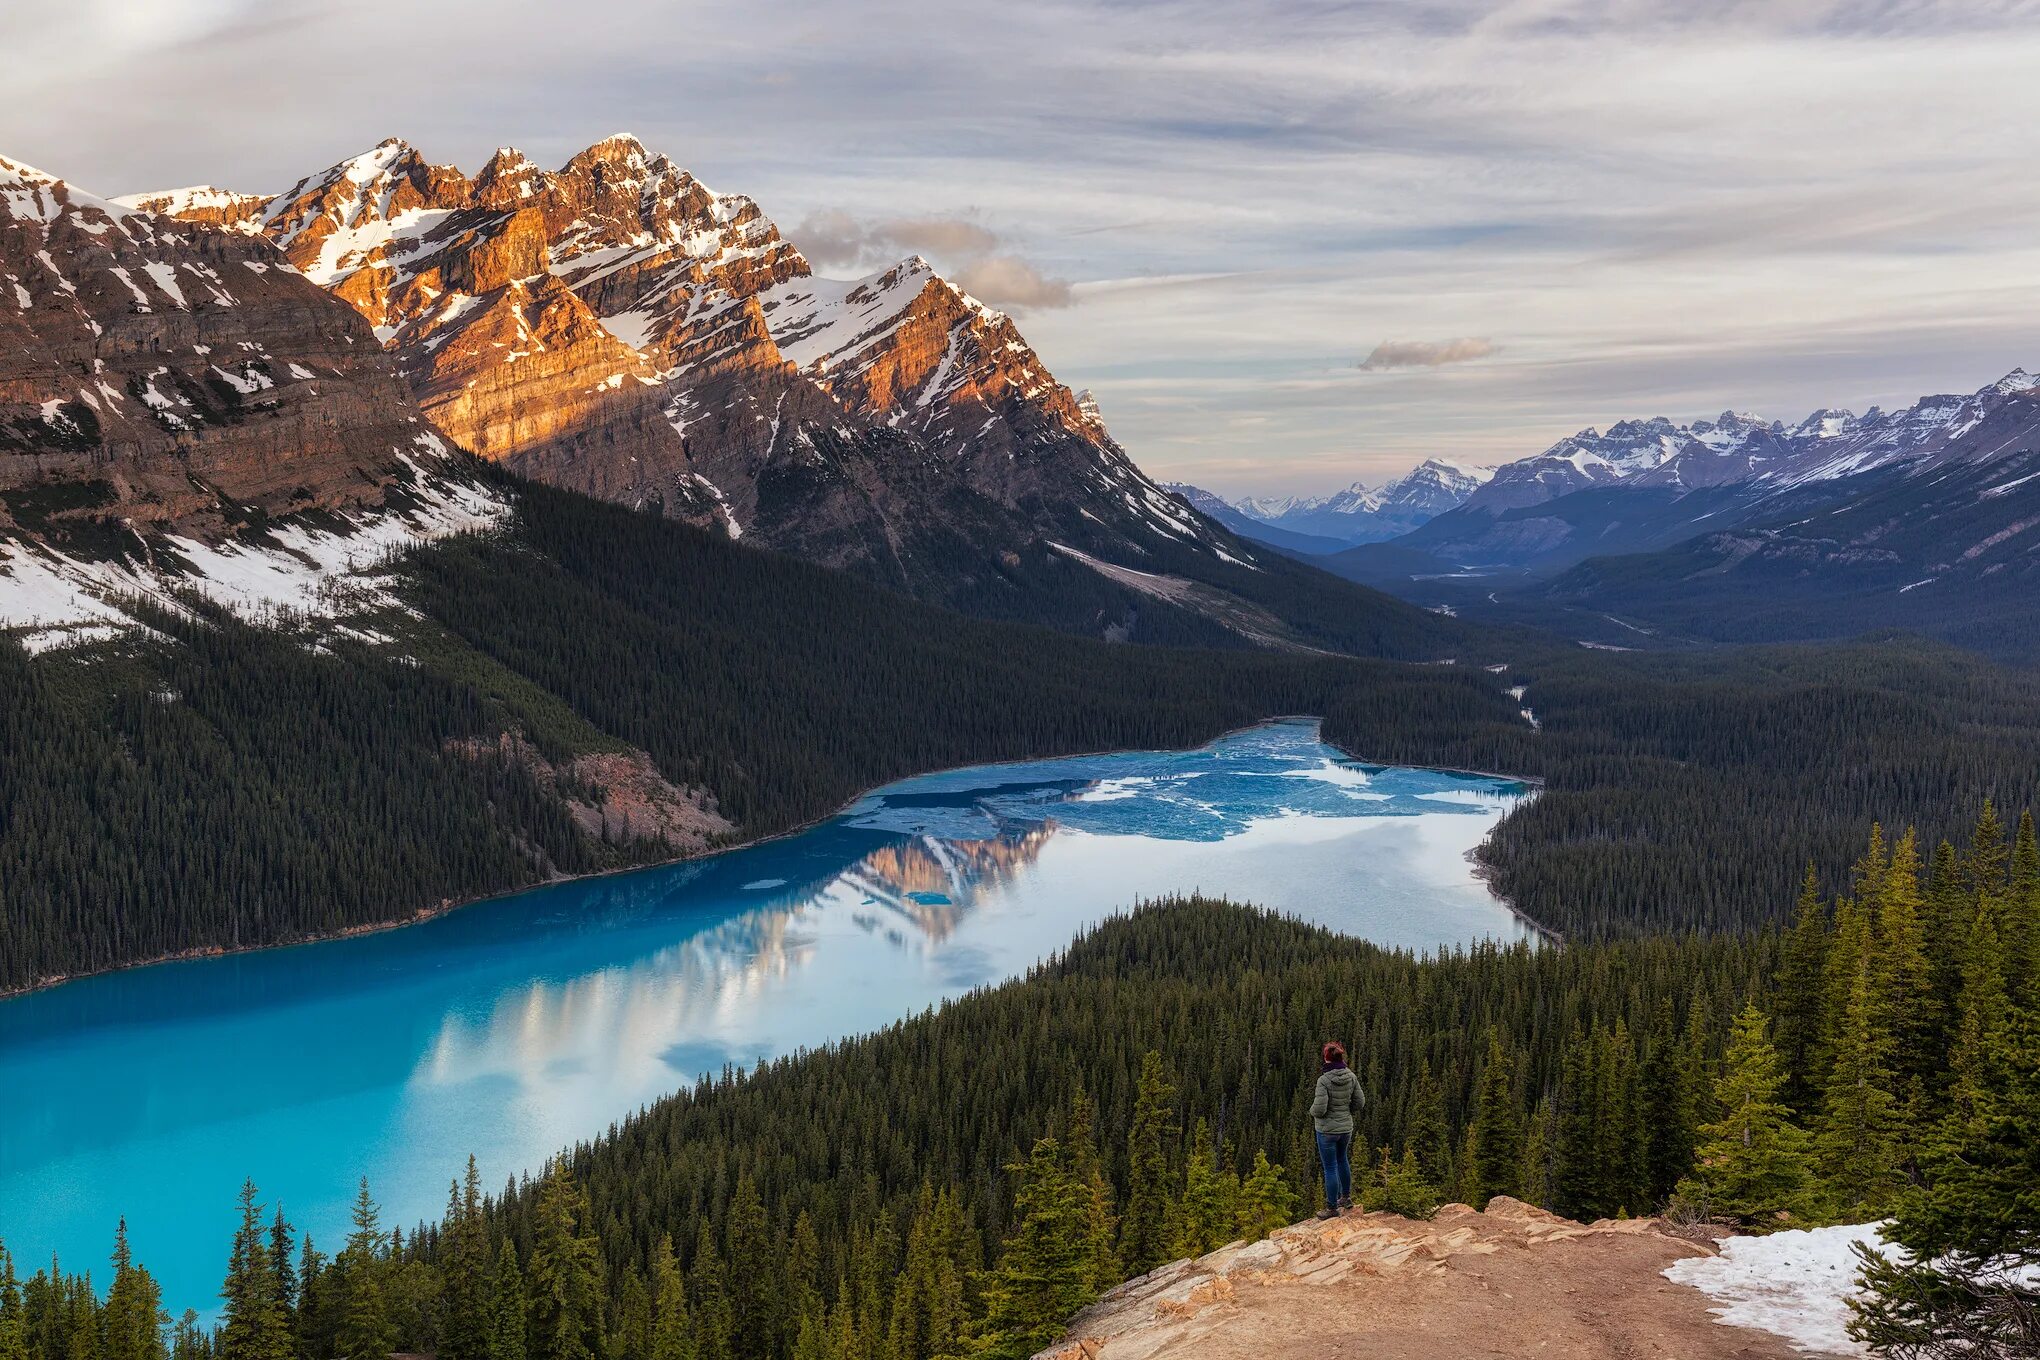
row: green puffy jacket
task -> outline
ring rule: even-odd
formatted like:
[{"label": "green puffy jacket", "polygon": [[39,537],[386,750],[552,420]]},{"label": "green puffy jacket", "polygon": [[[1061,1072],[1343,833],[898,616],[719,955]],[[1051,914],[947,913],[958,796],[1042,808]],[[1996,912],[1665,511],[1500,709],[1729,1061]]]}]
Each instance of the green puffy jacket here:
[{"label": "green puffy jacket", "polygon": [[1351,1134],[1355,1128],[1355,1117],[1364,1105],[1364,1094],[1357,1078],[1348,1067],[1327,1069],[1318,1079],[1311,1111],[1316,1132],[1324,1134]]}]

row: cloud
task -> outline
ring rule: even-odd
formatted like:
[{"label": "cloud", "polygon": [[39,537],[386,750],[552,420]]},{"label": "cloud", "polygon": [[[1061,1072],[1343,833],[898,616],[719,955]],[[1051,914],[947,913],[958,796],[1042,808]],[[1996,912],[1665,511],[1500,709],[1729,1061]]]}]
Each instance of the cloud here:
[{"label": "cloud", "polygon": [[1480,359],[1496,353],[1499,347],[1484,337],[1468,337],[1434,341],[1386,341],[1379,344],[1358,367],[1364,371],[1379,371],[1409,368],[1430,368]]},{"label": "cloud", "polygon": [[1002,237],[979,221],[966,217],[927,216],[864,220],[842,209],[822,209],[808,214],[790,235],[810,261],[821,268],[873,269],[889,265],[908,253],[931,256],[961,288],[989,305],[1017,310],[1068,307],[1075,301],[1073,286],[1067,280],[1051,277],[1022,256],[1001,249]]},{"label": "cloud", "polygon": [[989,255],[966,264],[956,271],[955,282],[974,297],[994,307],[1022,309],[1068,307],[1074,302],[1073,287],[1068,281],[1044,276],[1035,266],[1015,255]]}]

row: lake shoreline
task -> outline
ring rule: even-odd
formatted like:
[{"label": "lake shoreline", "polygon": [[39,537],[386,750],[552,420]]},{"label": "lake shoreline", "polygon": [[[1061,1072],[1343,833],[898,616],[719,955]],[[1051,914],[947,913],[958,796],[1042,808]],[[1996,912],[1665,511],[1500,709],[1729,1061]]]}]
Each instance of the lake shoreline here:
[{"label": "lake shoreline", "polygon": [[[420,908],[410,914],[262,944],[196,947],[80,972],[49,976],[20,987],[0,990],[0,1003],[76,982],[160,965],[298,948],[385,933],[424,924],[466,908],[564,884],[599,880],[707,860],[803,834],[841,815],[882,789],[899,782],[988,765],[1022,765],[1130,753],[1123,748],[1106,748],[1013,759],[972,761],[906,774],[862,790],[832,811],[782,829],[696,852],[642,863],[575,874],[561,874],[512,889],[467,897]],[[1154,748],[1156,753],[1198,750],[1242,733],[1281,723],[1308,721],[1320,724],[1319,740],[1356,763],[1383,768],[1418,768],[1446,774],[1506,780],[1541,790],[1544,781],[1536,777],[1441,766],[1405,765],[1368,758],[1322,736],[1321,715],[1279,714],[1224,730],[1190,747]],[[1545,938],[1562,944],[1564,940],[1493,889],[1486,868],[1469,854],[1469,862],[1499,903]]]}]

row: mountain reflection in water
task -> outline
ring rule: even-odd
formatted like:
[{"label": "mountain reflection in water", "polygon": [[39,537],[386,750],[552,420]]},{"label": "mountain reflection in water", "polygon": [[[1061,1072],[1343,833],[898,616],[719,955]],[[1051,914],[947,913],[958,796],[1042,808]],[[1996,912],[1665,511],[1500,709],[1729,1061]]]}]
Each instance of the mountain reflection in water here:
[{"label": "mountain reflection in water", "polygon": [[20,1260],[103,1261],[123,1213],[138,1256],[161,1278],[173,1310],[215,1298],[244,1177],[322,1242],[341,1236],[355,1177],[367,1174],[392,1223],[433,1215],[470,1152],[492,1186],[702,1075],[870,1031],[973,988],[1019,974],[1107,914],[1142,899],[1201,890],[1283,910],[1393,947],[1427,948],[1525,932],[1472,875],[1466,856],[1525,791],[1510,781],[1346,762],[1301,720],[1251,729],[1194,751],[1123,753],[948,771],[892,784],[809,830],[707,860],[535,889],[379,935],[110,973],[0,1004],[0,1090],[33,1097],[0,1101],[0,1237]]}]

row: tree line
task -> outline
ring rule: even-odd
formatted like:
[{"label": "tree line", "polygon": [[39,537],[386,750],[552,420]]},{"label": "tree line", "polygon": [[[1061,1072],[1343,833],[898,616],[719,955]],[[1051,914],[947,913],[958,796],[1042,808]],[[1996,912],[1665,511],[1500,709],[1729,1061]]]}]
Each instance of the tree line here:
[{"label": "tree line", "polygon": [[1102,1289],[1165,1261],[1268,1232],[1317,1201],[1306,1110],[1321,1039],[1343,1037],[1370,1096],[1356,1140],[1366,1206],[1422,1215],[1447,1198],[1478,1204],[1504,1192],[1578,1219],[1664,1211],[1760,1229],[1887,1217],[1916,1264],[1875,1264],[1862,1335],[1897,1355],[1930,1355],[1952,1335],[2029,1345],[2036,1290],[2004,1270],[2040,1256],[2040,854],[2029,817],[2009,834],[1988,806],[1961,848],[1877,833],[1832,895],[1809,874],[1787,932],[1646,937],[1556,948],[1488,944],[1420,959],[1222,902],[1170,901],[1107,922],[1025,977],[859,1038],[703,1080],[488,1196],[469,1167],[440,1221],[386,1230],[364,1185],[348,1239],[329,1259],[246,1189],[217,1330],[185,1322],[144,1352],[119,1349],[145,1330],[122,1320],[153,1295],[116,1247],[114,1286],[102,1303],[83,1279],[49,1270],[21,1283],[0,1263],[0,1360],[322,1360],[430,1350],[457,1360],[905,1360],[1030,1354]]}]

